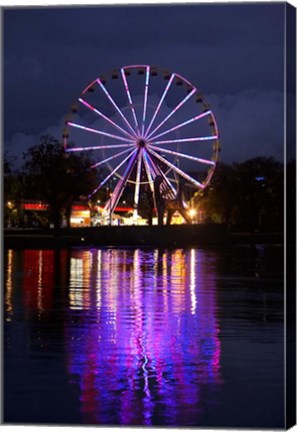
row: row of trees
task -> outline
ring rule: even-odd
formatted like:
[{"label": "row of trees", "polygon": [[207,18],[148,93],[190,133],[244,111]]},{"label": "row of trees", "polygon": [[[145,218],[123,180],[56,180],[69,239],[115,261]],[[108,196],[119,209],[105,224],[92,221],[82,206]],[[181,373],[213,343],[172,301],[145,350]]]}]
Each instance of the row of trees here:
[{"label": "row of trees", "polygon": [[[252,231],[258,230],[263,231],[282,231],[284,220],[284,165],[270,157],[257,157],[241,163],[233,163],[231,166],[223,163],[219,164],[209,186],[205,191],[194,194],[193,205],[197,206],[198,210],[203,211],[205,218],[214,222],[227,224],[230,227],[237,230]],[[286,167],[288,189],[286,190],[290,194],[294,194],[295,161],[290,161]]]},{"label": "row of trees", "polygon": [[[6,226],[11,222],[15,225],[24,226],[24,214],[22,204],[26,199],[46,201],[49,206],[49,213],[46,222],[53,223],[56,227],[60,226],[63,216],[69,225],[71,208],[74,202],[78,200],[88,202],[87,196],[99,183],[104,173],[97,169],[90,169],[92,162],[92,153],[66,153],[63,148],[56,139],[50,136],[43,136],[38,143],[23,154],[24,163],[22,168],[18,170],[13,169],[13,163],[5,154],[4,161],[4,198],[5,206],[4,217]],[[232,228],[239,230],[265,230],[281,231],[283,227],[284,185],[284,169],[283,164],[271,158],[257,157],[241,163],[226,164],[220,163],[217,168],[208,188],[193,195],[191,201],[191,206],[196,208],[198,212],[203,213],[203,220],[226,224]],[[295,161],[291,161],[287,166],[286,173],[288,184],[293,185],[288,189],[288,193],[295,197]],[[128,205],[133,205],[133,194],[128,187],[124,198]],[[106,199],[106,191],[99,191],[93,198],[93,202]],[[145,213],[146,208],[140,199],[139,213]]]}]

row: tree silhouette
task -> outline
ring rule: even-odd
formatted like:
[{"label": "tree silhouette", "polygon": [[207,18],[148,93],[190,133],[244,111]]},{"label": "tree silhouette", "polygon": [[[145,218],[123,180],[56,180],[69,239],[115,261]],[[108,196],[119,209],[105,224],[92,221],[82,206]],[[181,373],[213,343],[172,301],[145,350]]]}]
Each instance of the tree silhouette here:
[{"label": "tree silhouette", "polygon": [[219,223],[224,223],[231,226],[234,223],[238,209],[237,208],[238,204],[239,184],[238,176],[234,166],[222,163],[220,163],[216,170],[209,186],[203,191],[196,194],[194,200],[198,205],[199,209],[203,209],[207,219]]},{"label": "tree silhouette", "polygon": [[256,157],[241,163],[225,164],[219,164],[209,185],[205,190],[197,194],[194,198],[194,202],[197,204],[198,208],[203,210],[207,220],[219,223],[223,223],[241,230],[274,230],[281,231],[283,228],[283,197],[284,175],[283,165],[271,157]]},{"label": "tree silhouette", "polygon": [[3,187],[4,209],[4,226],[18,226],[22,223],[23,215],[22,203],[24,190],[23,185],[23,177],[22,172],[14,169],[14,159],[7,156],[9,155],[5,151],[3,161]]},{"label": "tree silhouette", "polygon": [[25,161],[24,168],[27,178],[27,193],[30,198],[35,198],[48,202],[49,208],[50,220],[56,228],[61,226],[62,214],[64,211],[68,227],[70,223],[71,208],[75,200],[84,199],[94,188],[98,182],[98,173],[95,169],[90,169],[92,162],[89,154],[83,153],[66,153],[63,146],[52,136],[46,135],[41,137],[39,143],[31,147],[24,153],[23,157]]}]

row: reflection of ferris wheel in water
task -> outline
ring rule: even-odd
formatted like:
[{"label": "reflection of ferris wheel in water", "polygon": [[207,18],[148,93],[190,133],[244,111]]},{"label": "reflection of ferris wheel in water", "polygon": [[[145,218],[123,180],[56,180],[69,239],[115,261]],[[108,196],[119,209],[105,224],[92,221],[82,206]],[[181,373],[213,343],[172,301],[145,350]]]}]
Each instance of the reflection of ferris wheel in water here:
[{"label": "reflection of ferris wheel in water", "polygon": [[74,105],[67,119],[63,136],[65,151],[70,152],[82,152],[92,150],[98,159],[91,168],[102,167],[105,175],[94,191],[90,193],[89,197],[114,180],[118,180],[104,210],[109,214],[113,213],[127,185],[133,187],[134,201],[134,213],[136,217],[140,196],[143,191],[154,193],[154,181],[157,176],[162,177],[161,190],[164,197],[171,199],[176,198],[180,179],[200,191],[207,186],[213,174],[218,158],[219,147],[218,132],[215,117],[208,104],[198,89],[186,79],[176,73],[171,73],[160,68],[144,65],[124,66],[99,77],[85,88],[78,99],[78,103]]}]

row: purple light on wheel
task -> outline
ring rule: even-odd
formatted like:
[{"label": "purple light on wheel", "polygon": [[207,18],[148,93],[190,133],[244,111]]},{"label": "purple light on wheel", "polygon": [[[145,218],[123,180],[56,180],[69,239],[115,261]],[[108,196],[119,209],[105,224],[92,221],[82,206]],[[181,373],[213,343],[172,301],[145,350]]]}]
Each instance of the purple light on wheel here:
[{"label": "purple light on wheel", "polygon": [[77,152],[84,151],[97,150],[108,149],[117,148],[130,147],[134,147],[134,145],[132,144],[121,144],[117,145],[110,145],[96,146],[84,147],[72,148],[66,149],[66,152]]},{"label": "purple light on wheel", "polygon": [[137,149],[136,149],[124,159],[118,164],[116,168],[113,169],[109,175],[107,175],[105,179],[101,181],[99,185],[94,189],[92,193],[88,195],[88,199],[89,198],[95,193],[111,178],[119,169],[133,154],[137,152]]},{"label": "purple light on wheel", "polygon": [[168,197],[174,199],[176,195],[177,191],[176,190],[167,178],[165,174],[163,173],[162,169],[155,164],[153,160],[150,156],[149,153],[154,153],[152,152],[147,151],[146,154],[146,156],[150,164],[153,168],[155,175],[161,175],[167,185],[171,190],[171,195],[172,196]]},{"label": "purple light on wheel", "polygon": [[143,110],[142,127],[142,137],[144,134],[145,120],[146,116],[147,102],[148,93],[149,79],[150,73],[150,69],[149,65],[146,69],[146,76],[145,85],[144,102]]},{"label": "purple light on wheel", "polygon": [[149,140],[152,135],[166,122],[187,102],[193,95],[195,92],[196,94],[197,89],[194,88],[182,101],[178,104],[164,120],[148,135],[147,136],[146,138]]},{"label": "purple light on wheel", "polygon": [[136,150],[130,154],[126,160],[130,159],[126,168],[123,175],[117,184],[115,189],[110,199],[106,205],[105,206],[104,210],[108,210],[108,207],[110,212],[113,212],[122,194],[128,179],[130,175],[137,156],[137,150]]},{"label": "purple light on wheel", "polygon": [[135,111],[132,100],[131,95],[129,89],[128,83],[125,75],[124,68],[122,68],[121,71],[121,73],[124,84],[128,99],[132,112],[135,124],[135,126],[139,134],[140,134],[139,128]]},{"label": "purple light on wheel", "polygon": [[110,101],[120,115],[131,131],[133,135],[133,136],[137,137],[137,136],[134,130],[122,112],[109,93],[99,78],[97,78],[97,82]]},{"label": "purple light on wheel", "polygon": [[139,150],[137,162],[136,182],[135,186],[134,201],[134,211],[137,215],[137,210],[139,201],[140,183],[141,170],[142,160],[142,148],[139,149]]},{"label": "purple light on wheel", "polygon": [[216,135],[211,136],[201,137],[190,138],[176,139],[172,140],[168,140],[160,141],[150,142],[150,144],[172,144],[186,142],[206,141],[210,140],[214,140],[218,138]]},{"label": "purple light on wheel", "polygon": [[[87,127],[71,122],[67,122],[67,125],[70,126],[84,130],[101,135],[106,136],[119,140],[123,141],[127,141],[127,138],[121,137],[117,135],[112,134],[99,130]],[[131,142],[133,141],[132,139]]]},{"label": "purple light on wheel", "polygon": [[174,127],[163,132],[155,136],[153,136],[149,139],[153,140],[160,137],[164,135],[180,128],[184,126],[200,119],[212,113],[211,112],[210,110],[209,110],[184,122],[179,124]]},{"label": "purple light on wheel", "polygon": [[151,171],[148,160],[146,151],[144,150],[142,153],[143,161],[145,169],[149,183],[151,191],[153,192],[154,191],[153,180],[151,173]]},{"label": "purple light on wheel", "polygon": [[150,123],[145,133],[145,138],[147,137],[149,132],[156,117],[166,96],[172,83],[175,76],[175,74],[172,74],[163,93],[158,105]]},{"label": "purple light on wheel", "polygon": [[82,98],[78,98],[79,102],[83,104],[85,106],[90,109],[94,112],[100,116],[105,120],[111,124],[116,128],[122,132],[127,136],[133,139],[133,136],[127,131],[122,128],[113,121],[106,116],[90,104],[83,99]]},{"label": "purple light on wheel", "polygon": [[127,153],[128,152],[132,150],[130,148],[123,151],[109,157],[94,164],[95,165],[90,166],[90,168],[94,168],[102,165],[122,155]]},{"label": "purple light on wheel", "polygon": [[150,171],[150,172],[154,174],[154,178],[159,173],[151,158],[150,158],[146,149],[144,149],[143,154],[147,165]]},{"label": "purple light on wheel", "polygon": [[151,153],[165,164],[169,166],[170,167],[181,176],[193,184],[197,187],[204,189],[204,185],[199,182],[195,179],[191,177],[183,171],[174,165],[154,151],[150,149],[150,153]]},{"label": "purple light on wheel", "polygon": [[180,157],[198,162],[205,164],[214,166],[215,164],[215,162],[210,160],[205,159],[196,157],[182,153],[166,149],[158,147],[150,146],[149,148],[157,151],[161,151],[165,153]]}]

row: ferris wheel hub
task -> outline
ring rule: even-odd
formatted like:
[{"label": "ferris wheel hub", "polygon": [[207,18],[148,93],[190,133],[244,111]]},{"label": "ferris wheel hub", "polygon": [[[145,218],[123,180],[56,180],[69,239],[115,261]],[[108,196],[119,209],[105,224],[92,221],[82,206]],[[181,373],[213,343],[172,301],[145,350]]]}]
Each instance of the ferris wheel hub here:
[{"label": "ferris wheel hub", "polygon": [[137,142],[138,147],[142,148],[146,146],[146,141],[142,139],[139,139]]}]

